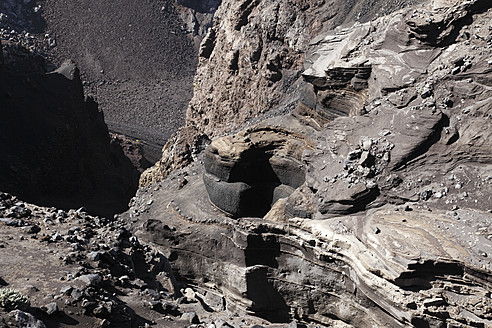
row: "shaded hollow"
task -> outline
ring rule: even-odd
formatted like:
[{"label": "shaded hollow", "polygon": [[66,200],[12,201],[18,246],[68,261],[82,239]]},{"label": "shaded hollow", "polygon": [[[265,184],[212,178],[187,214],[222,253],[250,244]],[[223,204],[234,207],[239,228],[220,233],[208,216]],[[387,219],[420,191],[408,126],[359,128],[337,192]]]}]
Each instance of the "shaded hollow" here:
[{"label": "shaded hollow", "polygon": [[[305,181],[305,174],[303,166],[298,159],[288,156],[279,156],[275,153],[285,144],[268,143],[258,148],[253,147],[245,148],[243,144],[239,154],[222,154],[213,144],[207,149],[205,157],[205,173],[203,178],[211,202],[219,208],[235,217],[263,217],[277,200],[288,196]],[[233,145],[227,145],[230,149],[234,149]]]}]

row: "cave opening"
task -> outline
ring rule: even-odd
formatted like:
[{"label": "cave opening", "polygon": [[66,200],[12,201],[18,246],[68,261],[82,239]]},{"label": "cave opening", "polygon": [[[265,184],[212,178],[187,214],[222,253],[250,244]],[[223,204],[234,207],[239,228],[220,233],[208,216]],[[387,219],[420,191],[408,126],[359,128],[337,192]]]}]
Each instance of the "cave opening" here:
[{"label": "cave opening", "polygon": [[275,156],[268,149],[252,148],[242,153],[240,159],[231,165],[219,162],[215,156],[208,156],[205,162],[206,172],[203,177],[211,202],[217,207],[235,217],[263,217],[279,199],[287,197],[305,181],[305,172],[300,162],[292,158]]}]

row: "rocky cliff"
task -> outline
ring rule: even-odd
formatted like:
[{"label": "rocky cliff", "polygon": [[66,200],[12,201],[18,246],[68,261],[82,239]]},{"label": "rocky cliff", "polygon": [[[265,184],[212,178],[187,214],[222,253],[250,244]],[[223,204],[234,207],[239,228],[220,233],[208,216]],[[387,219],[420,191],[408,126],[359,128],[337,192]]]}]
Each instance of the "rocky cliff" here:
[{"label": "rocky cliff", "polygon": [[[187,125],[165,146],[159,165],[146,173],[131,209],[125,216],[140,239],[151,243],[167,255],[177,279],[193,285],[203,295],[220,295],[221,301],[203,300],[216,310],[239,309],[275,322],[287,322],[293,319],[335,327],[484,327],[492,325],[491,272],[491,198],[492,192],[490,131],[492,67],[492,6],[488,0],[460,2],[435,0],[368,20],[376,13],[369,3],[224,1],[217,11],[215,23],[202,43],[193,99],[187,111]],[[402,7],[399,2],[388,10]]]},{"label": "rocky cliff", "polygon": [[103,115],[94,99],[84,96],[78,69],[73,62],[67,61],[58,69],[50,73],[45,73],[45,62],[42,57],[33,53],[18,43],[8,42],[2,47],[3,61],[0,65],[0,141],[2,152],[0,159],[0,190],[12,193],[39,204],[54,205],[65,208],[85,206],[93,212],[111,216],[126,209],[128,201],[136,190],[138,177],[138,172],[116,142],[111,140]]},{"label": "rocky cliff", "polygon": [[[366,21],[375,16],[390,12],[401,7],[422,2],[419,0],[409,1],[363,1],[356,2],[338,1],[303,1],[299,2],[285,1],[252,1],[224,2],[215,13],[213,25],[205,36],[199,51],[199,62],[194,81],[194,94],[186,113],[186,127],[172,136],[164,148],[164,152],[173,154],[174,160],[168,154],[141,178],[141,186],[160,180],[176,167],[189,163],[189,159],[206,139],[229,133],[248,124],[257,123],[266,117],[289,112],[296,104],[298,98],[303,96],[301,76],[305,52],[311,39],[320,32],[354,20]],[[225,121],[223,117],[233,117]]]}]

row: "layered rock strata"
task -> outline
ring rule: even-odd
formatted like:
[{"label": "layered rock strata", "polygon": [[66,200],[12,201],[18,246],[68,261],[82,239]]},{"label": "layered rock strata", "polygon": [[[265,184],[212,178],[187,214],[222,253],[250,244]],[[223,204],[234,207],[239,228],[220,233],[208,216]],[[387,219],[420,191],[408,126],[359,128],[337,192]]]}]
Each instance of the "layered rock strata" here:
[{"label": "layered rock strata", "polygon": [[259,127],[249,129],[239,134],[214,140],[205,152],[204,166],[206,170],[204,177],[204,182],[211,201],[221,209],[236,217],[251,216],[264,216],[277,200],[288,196],[305,181],[304,166],[301,161],[302,152],[307,146],[303,136],[269,126]]},{"label": "layered rock strata", "polygon": [[[204,153],[194,152],[195,159],[189,166],[167,171],[168,179],[140,189],[126,218],[138,235],[166,253],[177,278],[196,285],[206,292],[219,293],[224,298],[225,308],[240,308],[274,322],[287,322],[293,319],[329,326],[354,327],[471,327],[492,325],[491,272],[490,254],[492,247],[490,203],[492,194],[490,136],[492,63],[489,57],[492,45],[491,9],[490,2],[477,0],[460,3],[434,2],[418,7],[399,11],[367,23],[358,23],[319,34],[306,49],[302,79],[294,83],[296,92],[278,91],[292,106],[283,107],[284,114],[263,121],[233,134],[214,139]],[[224,2],[213,33],[202,44],[203,51],[229,37],[239,43],[246,39],[230,37],[237,31],[246,32],[257,4],[245,3],[234,10],[232,3]],[[201,117],[190,114],[189,120],[213,135],[222,133],[225,122],[212,117],[221,113],[249,107],[240,101],[231,106],[225,97],[208,98],[198,90],[189,109],[194,112],[197,104],[208,104]],[[243,69],[240,50],[220,62],[239,74],[254,74]],[[203,71],[214,68],[214,49],[201,54],[210,61],[199,69],[197,80]],[[221,87],[219,80],[203,79],[198,83]],[[249,33],[260,35],[261,29],[252,28]],[[276,91],[258,86],[272,96]],[[231,78],[230,90],[238,89]],[[289,70],[282,68],[283,79]],[[238,125],[246,119],[239,115]],[[253,102],[251,106],[265,108]]]},{"label": "layered rock strata", "polygon": [[[297,97],[303,97],[302,76],[304,54],[311,39],[322,31],[353,20],[367,21],[377,13],[390,12],[403,6],[421,2],[421,0],[397,1],[362,1],[355,3],[337,0],[328,2],[311,0],[295,3],[288,1],[248,1],[235,2],[224,1],[215,12],[213,25],[205,36],[200,46],[198,67],[194,80],[193,98],[188,107],[186,117],[186,128],[177,132],[163,148],[163,158],[156,167],[143,174],[140,185],[145,186],[163,179],[173,167],[178,166],[182,156],[176,158],[178,162],[170,162],[166,154],[171,152],[176,142],[188,148],[187,157],[192,157],[194,146],[203,139],[203,135],[210,138],[229,133],[242,127],[247,124],[258,122],[267,117],[285,113],[295,107]],[[233,117],[233,120],[224,120],[223,117]],[[195,134],[190,134],[190,129],[196,129]]]}]

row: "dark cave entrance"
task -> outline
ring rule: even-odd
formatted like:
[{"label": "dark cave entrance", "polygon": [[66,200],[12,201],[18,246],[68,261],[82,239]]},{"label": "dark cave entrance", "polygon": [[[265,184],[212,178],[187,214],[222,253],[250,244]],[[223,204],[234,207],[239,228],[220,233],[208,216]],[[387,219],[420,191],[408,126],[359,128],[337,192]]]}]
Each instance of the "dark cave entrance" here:
[{"label": "dark cave entrance", "polygon": [[219,208],[234,217],[262,217],[268,213],[274,203],[280,199],[287,197],[299,186],[304,183],[305,173],[300,162],[292,158],[273,156],[269,149],[261,148],[253,148],[242,153],[240,160],[234,163],[218,163],[214,160],[206,161],[205,165],[207,173],[204,174],[204,180],[211,202]]}]

